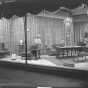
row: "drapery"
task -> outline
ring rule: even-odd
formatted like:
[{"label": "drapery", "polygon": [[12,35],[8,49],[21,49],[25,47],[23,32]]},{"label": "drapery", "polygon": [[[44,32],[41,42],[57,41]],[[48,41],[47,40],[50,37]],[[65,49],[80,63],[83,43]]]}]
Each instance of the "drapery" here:
[{"label": "drapery", "polygon": [[63,20],[62,19],[50,18],[41,16],[29,15],[27,18],[27,28],[29,29],[28,34],[28,40],[30,44],[31,44],[34,38],[39,34],[40,34],[40,37],[43,43],[43,45],[47,45],[45,44],[50,45],[51,45],[55,43],[55,44],[60,42],[60,40],[62,40],[64,36],[62,36],[64,33],[64,27]]},{"label": "drapery", "polygon": [[23,32],[24,28],[24,24],[23,26],[24,22],[23,24],[23,18],[21,17],[15,17],[17,18],[14,17],[10,19],[6,19],[4,18],[0,19],[0,43],[4,42],[5,43],[5,47],[11,51],[13,53],[15,53],[17,48],[17,44],[18,45],[20,40],[24,40],[24,30]]},{"label": "drapery", "polygon": [[[60,43],[60,41],[64,39],[64,23],[63,19],[59,19],[47,17],[34,15],[29,14],[28,16],[27,14],[27,33],[28,49],[33,43],[33,41],[36,36],[37,38],[37,34],[38,36],[39,34],[42,41],[42,47],[46,45],[51,46],[52,44],[56,44]],[[14,16],[10,19],[8,19],[4,18],[0,19],[0,42],[4,42],[7,49],[8,49],[13,53],[17,53],[18,49],[18,45],[21,39],[22,40],[24,41],[24,17],[20,17]]]},{"label": "drapery", "polygon": [[82,39],[84,39],[84,35],[85,31],[87,28],[86,22],[75,22],[74,25],[74,38],[75,36],[74,41],[76,46],[80,41]]}]

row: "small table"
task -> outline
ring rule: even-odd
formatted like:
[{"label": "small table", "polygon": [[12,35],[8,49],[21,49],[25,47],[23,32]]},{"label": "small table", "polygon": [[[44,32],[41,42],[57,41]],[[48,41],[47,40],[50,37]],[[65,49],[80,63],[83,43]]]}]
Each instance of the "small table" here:
[{"label": "small table", "polygon": [[56,50],[57,54],[58,55],[62,54],[63,58],[65,56],[79,56],[80,53],[83,48],[82,46],[68,46],[62,47],[56,46]]}]

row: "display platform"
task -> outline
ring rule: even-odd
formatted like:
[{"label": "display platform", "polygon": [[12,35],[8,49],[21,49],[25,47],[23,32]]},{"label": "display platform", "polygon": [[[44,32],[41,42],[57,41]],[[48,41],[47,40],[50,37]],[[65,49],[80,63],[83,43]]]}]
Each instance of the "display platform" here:
[{"label": "display platform", "polygon": [[50,74],[54,73],[52,74],[67,76],[72,77],[83,78],[86,79],[84,78],[88,79],[87,76],[88,78],[88,62],[84,62],[71,64],[69,63],[57,64],[53,62],[48,60],[48,59],[43,58],[36,60],[27,60],[27,64],[24,62],[26,62],[25,59],[24,59],[19,56],[14,57],[16,58],[9,57],[0,59],[0,66],[9,67],[10,68],[29,71],[31,70],[32,71],[41,72],[45,72]]}]

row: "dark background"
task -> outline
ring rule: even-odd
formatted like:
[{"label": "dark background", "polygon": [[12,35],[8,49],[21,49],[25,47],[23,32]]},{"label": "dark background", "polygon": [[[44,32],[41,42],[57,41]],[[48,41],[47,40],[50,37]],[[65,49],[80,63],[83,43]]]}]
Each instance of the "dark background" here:
[{"label": "dark background", "polygon": [[86,3],[84,4],[88,5],[88,0],[0,0],[1,2],[0,6],[1,18],[2,16],[6,17],[10,17],[14,15],[15,14],[19,16],[21,16],[25,15],[25,13],[29,12],[33,14],[37,14],[38,13],[42,10],[44,9],[50,11],[55,11],[61,7],[66,7],[64,8],[72,9],[76,8],[82,4],[82,3]]}]

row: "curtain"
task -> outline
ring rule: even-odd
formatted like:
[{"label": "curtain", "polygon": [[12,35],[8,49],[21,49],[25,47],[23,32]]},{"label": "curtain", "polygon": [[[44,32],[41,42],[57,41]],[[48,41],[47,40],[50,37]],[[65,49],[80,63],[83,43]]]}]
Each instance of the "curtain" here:
[{"label": "curtain", "polygon": [[2,18],[0,21],[0,43],[4,42],[5,43],[5,47],[10,51],[13,53],[16,53],[17,44],[18,44],[20,40],[24,40],[24,27],[23,18],[17,17],[15,16],[10,19]]},{"label": "curtain", "polygon": [[11,44],[11,48],[14,54],[15,52],[16,54],[16,50],[17,51],[20,40],[23,40],[24,42],[24,22],[23,17],[19,17],[15,16],[16,17],[11,18],[11,23],[10,30]]},{"label": "curtain", "polygon": [[74,35],[75,39],[74,37],[76,46],[80,41],[80,39],[83,39],[84,38],[84,34],[85,30],[86,29],[85,22],[75,22],[74,25]]},{"label": "curtain", "polygon": [[[53,44],[58,44],[63,38],[64,40],[64,25],[63,20],[58,18],[59,19],[54,18],[41,16],[34,15],[28,14],[30,15],[27,15],[27,34],[28,40],[27,38],[28,44],[28,48],[33,44],[33,40],[36,36],[37,38],[37,34],[38,36],[39,34],[42,41],[43,46],[47,45],[49,46]],[[24,21],[23,17],[21,17],[13,16],[12,18],[8,19],[4,18],[0,19],[0,42],[4,42],[6,47],[7,48],[13,53],[17,53],[18,49],[18,45],[21,39],[22,40],[24,41]]]},{"label": "curtain", "polygon": [[27,21],[27,26],[29,30],[28,35],[28,40],[31,44],[33,40],[38,34],[40,34],[42,42],[43,42],[43,46],[44,45],[46,44],[51,45],[55,43],[59,43],[61,39],[62,41],[63,37],[62,35],[63,35],[64,28],[63,21],[59,19],[50,18],[38,16],[34,16],[30,15],[26,18],[28,18]]}]

